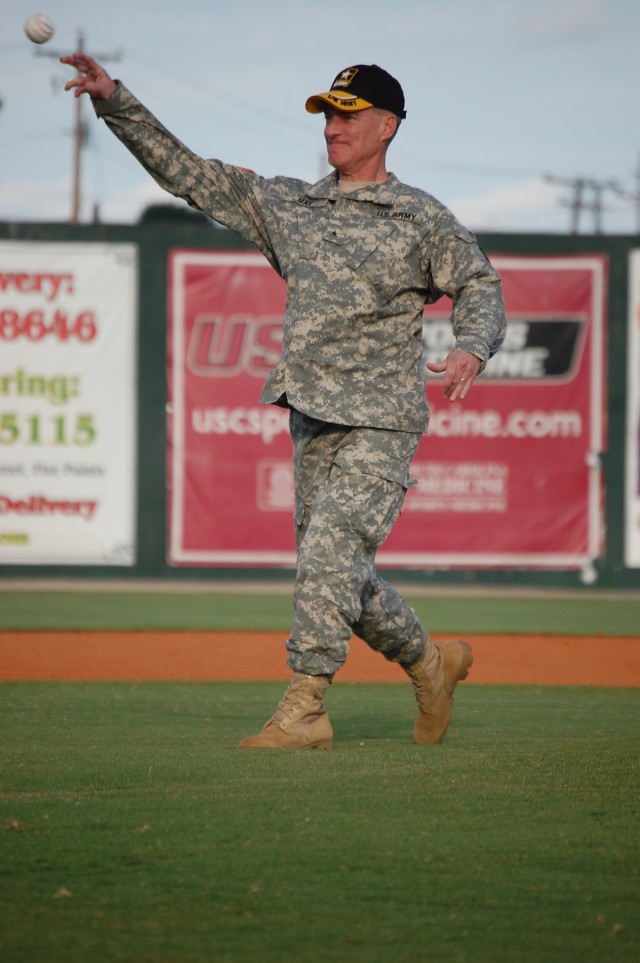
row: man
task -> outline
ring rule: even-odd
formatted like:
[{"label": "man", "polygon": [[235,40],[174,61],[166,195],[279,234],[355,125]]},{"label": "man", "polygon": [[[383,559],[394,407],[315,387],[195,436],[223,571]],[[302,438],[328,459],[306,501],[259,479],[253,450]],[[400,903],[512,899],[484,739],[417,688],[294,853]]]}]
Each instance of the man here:
[{"label": "man", "polygon": [[406,113],[401,85],[377,65],[356,65],[338,73],[329,91],[308,98],[306,111],[324,114],[328,158],[334,172],[313,186],[291,178],[264,179],[252,172],[195,156],[156,120],[121,83],[113,81],[92,58],[79,54],[61,60],[80,71],[65,87],[91,96],[97,113],[162,187],[252,241],[287,282],[282,361],[267,377],[260,401],[289,407],[296,494],[295,523],[298,557],[292,631],[286,645],[292,680],[275,713],[258,735],[242,739],[241,748],[331,748],[334,736],[322,698],[345,659],[352,632],[407,672],[419,704],[413,739],[422,745],[442,741],[450,722],[455,685],[466,677],[472,662],[471,648],[461,640],[435,644],[421,626],[415,612],[374,570],[376,552],[394,525],[411,482],[409,467],[428,421],[422,342],[422,309],[446,293],[452,300],[455,347],[441,364],[429,364],[431,371],[444,372],[443,391],[450,400],[464,399],[478,373],[503,340],[505,323],[499,278],[471,236],[440,203],[424,192],[401,184],[386,168],[386,151]]}]

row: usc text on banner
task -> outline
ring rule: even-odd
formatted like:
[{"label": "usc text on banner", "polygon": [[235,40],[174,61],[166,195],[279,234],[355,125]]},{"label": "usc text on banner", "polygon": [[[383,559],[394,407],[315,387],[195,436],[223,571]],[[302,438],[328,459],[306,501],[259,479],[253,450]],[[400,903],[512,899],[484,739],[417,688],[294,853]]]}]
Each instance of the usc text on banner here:
[{"label": "usc text on banner", "polygon": [[[560,258],[491,257],[502,276],[509,325],[505,348],[491,361],[464,403],[445,402],[438,377],[429,378],[430,427],[419,448],[411,472],[418,483],[408,492],[401,518],[378,555],[379,564],[396,567],[547,567],[583,569],[587,572],[602,550],[603,526],[600,456],[605,444],[604,408],[606,259],[598,257]],[[280,358],[285,286],[261,255],[249,252],[173,252],[170,259],[170,550],[172,565],[294,565],[293,516],[294,498],[287,410],[257,403],[264,377]],[[426,360],[441,360],[454,345],[445,298],[425,311],[423,332]]]},{"label": "usc text on banner", "polygon": [[0,241],[0,562],[7,564],[77,564],[134,565],[135,556],[135,447],[136,443],[135,364],[137,289],[137,247],[125,244],[36,243]]}]

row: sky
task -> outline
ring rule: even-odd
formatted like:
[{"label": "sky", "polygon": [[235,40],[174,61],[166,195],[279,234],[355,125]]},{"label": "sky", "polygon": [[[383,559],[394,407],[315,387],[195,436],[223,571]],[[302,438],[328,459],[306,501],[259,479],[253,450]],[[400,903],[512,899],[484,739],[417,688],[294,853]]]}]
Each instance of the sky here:
[{"label": "sky", "polygon": [[[402,181],[425,190],[447,205],[465,225],[476,232],[536,232],[629,234],[640,232],[640,151],[640,0],[345,0],[338,4],[313,0],[246,0],[216,4],[197,0],[112,0],[100,5],[78,0],[39,0],[56,29],[53,39],[39,48],[25,37],[22,26],[34,7],[17,0],[0,0],[0,221],[68,221],[72,210],[74,99],[62,89],[74,71],[58,62],[56,55],[74,51],[82,34],[86,51],[101,61],[112,76],[120,79],[194,152],[252,169],[265,176],[288,175],[314,182],[327,173],[322,117],[305,113],[306,96],[327,90],[339,70],[357,63],[378,63],[399,79],[405,91],[407,117],[390,149],[387,165]],[[81,165],[81,220],[134,224],[148,205],[170,201],[95,115],[86,96],[81,104],[88,134]],[[577,180],[588,181],[576,224],[570,206]]]}]

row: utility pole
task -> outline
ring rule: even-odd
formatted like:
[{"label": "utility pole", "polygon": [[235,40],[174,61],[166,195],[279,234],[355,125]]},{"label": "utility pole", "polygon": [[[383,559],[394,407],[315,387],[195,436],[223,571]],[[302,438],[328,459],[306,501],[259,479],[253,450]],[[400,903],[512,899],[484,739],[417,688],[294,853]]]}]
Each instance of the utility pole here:
[{"label": "utility pole", "polygon": [[636,233],[640,235],[640,155],[639,153],[635,175],[636,181],[635,204],[635,213]]},{"label": "utility pole", "polygon": [[[572,214],[571,221],[571,233],[574,235],[578,234],[581,213],[584,208],[593,211],[594,219],[594,234],[602,233],[603,192],[607,190],[619,193],[620,189],[618,184],[613,181],[601,181],[585,178],[564,178],[551,175],[545,175],[545,181],[566,186],[572,188],[572,197],[562,202],[571,209]],[[587,201],[585,197],[585,191],[591,191],[591,200]]]},{"label": "utility pole", "polygon": [[635,232],[640,235],[640,156],[639,154],[636,171],[633,173],[636,180],[636,188],[634,192],[625,191],[620,188],[616,191],[617,195],[623,199],[633,201],[635,206]]},{"label": "utility pole", "polygon": [[640,234],[640,155],[639,153],[635,174],[636,182],[635,206],[636,233]]},{"label": "utility pole", "polygon": [[[82,174],[82,152],[88,140],[88,130],[83,118],[82,96],[74,98],[74,119],[72,171],[72,194],[70,224],[79,224],[81,208]],[[120,53],[100,54],[93,55],[98,62],[120,61]],[[59,51],[38,49],[34,52],[38,55],[58,59],[65,54]],[[75,50],[79,53],[85,53],[83,32],[78,30]]]}]

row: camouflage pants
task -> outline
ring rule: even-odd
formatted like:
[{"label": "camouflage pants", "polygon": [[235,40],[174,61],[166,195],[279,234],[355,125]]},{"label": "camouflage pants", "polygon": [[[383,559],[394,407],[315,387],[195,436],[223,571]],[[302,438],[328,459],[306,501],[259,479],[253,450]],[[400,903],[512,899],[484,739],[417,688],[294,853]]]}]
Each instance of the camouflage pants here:
[{"label": "camouflage pants", "polygon": [[409,664],[422,655],[426,637],[413,608],[374,571],[376,551],[389,534],[400,512],[409,484],[409,467],[420,439],[420,434],[326,423],[291,410],[290,427],[293,444],[296,499],[295,523],[298,552],[297,574],[294,592],[294,617],[291,635],[287,642],[288,664],[293,670],[314,675],[335,673],[345,662],[352,632],[389,660]]}]

